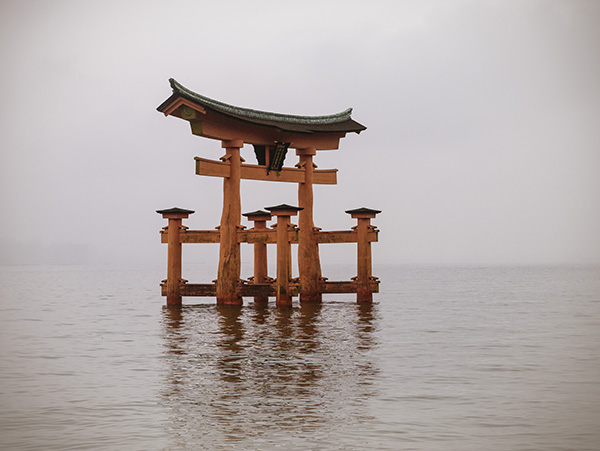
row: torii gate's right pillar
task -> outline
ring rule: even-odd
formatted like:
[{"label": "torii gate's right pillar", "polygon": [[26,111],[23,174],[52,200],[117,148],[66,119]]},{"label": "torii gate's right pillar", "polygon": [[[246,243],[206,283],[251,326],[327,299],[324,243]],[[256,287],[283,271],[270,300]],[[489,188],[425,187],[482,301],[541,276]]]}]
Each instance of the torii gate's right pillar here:
[{"label": "torii gate's right pillar", "polygon": [[321,267],[320,266],[318,246],[314,232],[313,207],[313,172],[314,168],[313,157],[316,153],[316,148],[306,148],[302,149],[297,149],[296,153],[299,157],[298,167],[304,168],[305,174],[305,179],[303,183],[299,183],[298,194],[299,207],[303,209],[299,213],[299,218],[298,222],[299,230],[298,259],[298,265],[300,280],[300,287],[299,298],[301,302],[319,302],[323,299],[320,290]]}]

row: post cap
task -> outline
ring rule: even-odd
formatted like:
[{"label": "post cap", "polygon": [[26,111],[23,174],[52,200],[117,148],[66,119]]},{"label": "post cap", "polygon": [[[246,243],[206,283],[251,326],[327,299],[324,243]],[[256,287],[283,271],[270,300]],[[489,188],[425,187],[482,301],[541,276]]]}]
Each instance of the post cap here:
[{"label": "post cap", "polygon": [[379,210],[370,209],[365,207],[350,210],[346,210],[345,213],[350,214],[351,214],[352,218],[375,218],[377,214],[381,213],[381,211]]},{"label": "post cap", "polygon": [[244,216],[249,220],[253,221],[262,220],[270,220],[272,215],[268,212],[263,210],[258,210],[251,212],[241,214]]},{"label": "post cap", "polygon": [[173,208],[155,211],[163,216],[163,218],[170,219],[187,218],[189,215],[194,213],[194,211],[180,208],[176,207]]},{"label": "post cap", "polygon": [[269,210],[273,215],[278,216],[295,216],[299,211],[304,209],[300,207],[291,206],[287,204],[281,204],[276,206],[266,207],[266,210]]}]

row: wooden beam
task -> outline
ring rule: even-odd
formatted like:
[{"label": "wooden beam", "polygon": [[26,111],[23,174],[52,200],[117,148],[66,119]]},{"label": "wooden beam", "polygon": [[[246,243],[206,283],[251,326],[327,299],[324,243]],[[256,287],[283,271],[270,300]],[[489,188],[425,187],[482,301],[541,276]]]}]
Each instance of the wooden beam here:
[{"label": "wooden beam", "polygon": [[[272,229],[262,230],[248,229],[250,230],[242,230],[238,231],[238,238],[239,242],[244,243],[276,243],[276,230]],[[292,237],[292,233],[289,233],[290,237]]]},{"label": "wooden beam", "polygon": [[[182,243],[200,244],[205,243],[220,243],[220,234],[219,230],[182,230],[179,236]],[[348,243],[357,243],[357,233],[354,229],[344,231],[315,231],[316,239],[318,243],[323,244]],[[262,230],[249,229],[247,230],[239,230],[237,233],[239,243],[263,243],[272,244],[276,243],[276,230],[272,229]],[[299,241],[298,230],[289,231],[289,239],[291,243],[297,244]],[[369,242],[378,242],[378,230],[368,232],[367,237]],[[168,241],[167,233],[163,230],[161,233],[161,243],[166,244]]]},{"label": "wooden beam", "polygon": [[224,177],[228,178],[230,175],[230,164],[225,162],[206,159],[198,157],[195,157],[196,165],[196,174],[199,175],[211,176],[220,177]]},{"label": "wooden beam", "polygon": [[[181,243],[220,243],[220,230],[182,230],[179,235]],[[161,243],[167,243],[167,233],[161,230]]]},{"label": "wooden beam", "polygon": [[320,291],[323,293],[356,293],[356,283],[352,281],[321,281],[320,286]]},{"label": "wooden beam", "polygon": [[220,230],[187,230],[180,234],[182,243],[220,243]]},{"label": "wooden beam", "polygon": [[[220,230],[182,230],[180,234],[181,243],[201,244],[206,243],[220,243]],[[250,229],[248,230],[239,230],[237,233],[239,243],[263,243],[272,244],[276,243],[276,229],[258,230]],[[298,237],[296,231],[289,231],[290,242],[294,243],[298,243]],[[161,243],[167,243],[169,238],[165,230],[161,231]]]},{"label": "wooden beam", "polygon": [[[275,284],[267,283],[262,283],[260,284],[245,284],[239,285],[237,291],[239,296],[246,297],[255,297],[257,296],[276,297],[276,289]],[[180,285],[180,290],[181,296],[194,297],[216,297],[216,283],[206,284],[185,283]],[[289,284],[289,291],[292,296],[298,296],[298,284]],[[166,285],[162,285],[161,290],[162,296],[166,296],[167,292]]]},{"label": "wooden beam", "polygon": [[185,283],[180,289],[183,296],[192,296],[215,297],[216,295],[216,284],[193,284]]},{"label": "wooden beam", "polygon": [[319,150],[334,150],[339,148],[340,139],[345,137],[347,132],[312,133],[284,131],[262,125],[253,124],[243,121],[232,120],[219,113],[207,109],[205,114],[189,121],[192,134],[218,140],[243,139],[244,143],[260,145],[273,145],[274,141],[290,143],[290,148],[306,148],[313,147]]},{"label": "wooden beam", "polygon": [[[275,283],[262,283],[260,284],[243,284],[239,285],[237,291],[239,296],[246,297],[264,296],[271,297],[276,296],[276,287]],[[191,297],[216,297],[216,283],[207,284],[181,283],[179,289],[180,295]],[[356,293],[358,285],[356,281],[320,281],[320,293],[327,293],[331,294],[336,293]],[[379,280],[371,280],[369,283],[369,288],[372,293],[379,293]],[[294,283],[290,283],[288,288],[291,296],[298,296],[298,285]],[[161,287],[162,296],[167,296],[167,288],[164,283]]]},{"label": "wooden beam", "polygon": [[[322,281],[320,284],[320,289],[322,293],[356,293],[359,285],[356,281]],[[369,288],[372,293],[379,293],[379,280],[371,280],[369,284]]]},{"label": "wooden beam", "polygon": [[[318,243],[322,244],[335,243],[356,243],[358,235],[356,230],[347,230],[345,231],[321,231],[315,232]],[[371,231],[367,237],[369,242],[378,242],[378,231]]]},{"label": "wooden beam", "polygon": [[[279,182],[304,183],[305,179],[305,169],[285,167],[280,171],[271,171],[267,174],[267,167],[261,165],[241,164],[241,178],[249,180],[274,181]],[[230,175],[230,164],[226,162],[211,160],[199,157],[195,157],[196,165],[196,174],[206,176],[223,177],[228,178]],[[324,170],[314,170],[313,179],[313,183],[318,184],[328,184],[333,185],[337,184],[337,169],[326,169]]]}]

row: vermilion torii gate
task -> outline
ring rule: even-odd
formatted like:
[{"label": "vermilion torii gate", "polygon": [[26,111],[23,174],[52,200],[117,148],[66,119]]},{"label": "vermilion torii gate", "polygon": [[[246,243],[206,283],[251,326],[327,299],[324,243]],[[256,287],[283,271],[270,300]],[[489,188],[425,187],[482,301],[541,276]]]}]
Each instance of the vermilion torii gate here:
[{"label": "vermilion torii gate", "polygon": [[[350,132],[359,133],[367,128],[351,119],[351,109],[328,116],[299,116],[265,112],[233,106],[199,95],[170,78],[173,94],[156,109],[166,116],[176,116],[189,122],[194,135],[220,140],[226,154],[218,161],[196,157],[196,174],[223,178],[223,207],[220,225],[217,230],[201,231],[189,230],[181,224],[193,211],[176,208],[157,211],[170,221],[162,233],[162,241],[168,243],[168,275],[162,286],[168,305],[181,305],[181,296],[215,296],[220,304],[241,304],[243,296],[253,296],[256,302],[262,302],[275,295],[278,306],[290,304],[293,296],[299,295],[301,302],[321,302],[322,293],[356,293],[358,302],[372,302],[372,293],[378,291],[378,281],[371,273],[371,242],[377,241],[378,230],[369,223],[380,211],[363,208],[346,211],[359,221],[351,231],[324,232],[313,225],[313,184],[337,184],[337,169],[317,170],[312,158],[321,150],[338,149],[340,139]],[[241,224],[240,179],[298,183],[298,207],[279,205],[245,215],[255,226],[247,231]],[[217,281],[213,284],[190,284],[181,277],[181,243],[220,243]],[[338,243],[357,242],[357,276],[348,282],[331,282],[322,277],[318,248],[319,243]],[[251,283],[240,280],[240,243],[253,243],[255,254],[254,276]],[[277,279],[270,279],[267,274],[267,243],[277,244]],[[290,280],[291,243],[298,243],[298,280]],[[245,144],[252,144],[258,164],[245,164],[239,152]],[[299,160],[295,167],[283,166],[288,149],[295,149]],[[265,224],[273,216],[278,217],[275,229],[268,229]],[[298,226],[291,225],[290,218],[299,214]]]}]

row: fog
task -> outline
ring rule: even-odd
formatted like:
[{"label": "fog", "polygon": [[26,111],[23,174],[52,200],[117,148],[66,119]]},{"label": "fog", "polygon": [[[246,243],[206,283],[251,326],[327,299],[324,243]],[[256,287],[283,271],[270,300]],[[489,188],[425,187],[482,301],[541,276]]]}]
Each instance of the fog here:
[{"label": "fog", "polygon": [[[170,95],[170,76],[200,94],[239,106],[291,114],[321,115],[353,108],[353,118],[369,128],[360,134],[348,134],[338,150],[319,152],[314,161],[321,168],[339,168],[337,186],[315,186],[315,224],[325,230],[348,229],[354,222],[343,210],[365,206],[383,211],[374,222],[381,229],[380,242],[373,245],[375,263],[463,264],[599,263],[600,255],[600,2],[572,0],[433,1],[229,2],[187,1],[3,1],[0,5],[1,106],[0,111],[0,264],[68,264],[95,263],[164,264],[166,251],[157,234],[166,223],[154,210],[177,206],[197,211],[185,223],[192,228],[212,228],[219,224],[222,198],[222,179],[194,175],[194,155],[216,159],[224,153],[219,142],[191,135],[187,122],[160,114],[155,108]],[[242,181],[243,212],[281,203],[297,204],[297,185]],[[337,262],[355,258],[352,244],[323,248],[323,257]],[[186,259],[217,262],[214,246],[193,246]],[[252,163],[253,150],[247,145],[241,155]],[[295,164],[296,155],[290,151],[286,165]],[[244,249],[243,260],[251,260],[251,251]]]}]

